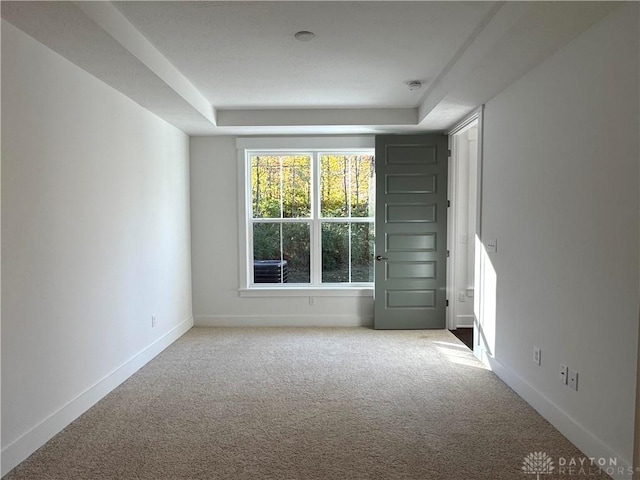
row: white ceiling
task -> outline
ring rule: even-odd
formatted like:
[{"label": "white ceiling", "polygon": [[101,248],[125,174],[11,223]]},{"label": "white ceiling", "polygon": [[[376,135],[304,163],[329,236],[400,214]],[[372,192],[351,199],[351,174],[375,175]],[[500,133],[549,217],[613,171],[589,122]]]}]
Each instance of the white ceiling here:
[{"label": "white ceiling", "polygon": [[[435,3],[417,2],[398,4],[391,2],[204,2],[189,3],[159,2],[150,7],[148,2],[117,2],[117,7],[194,85],[208,100],[219,108],[398,108],[417,107],[420,91],[410,92],[405,81],[419,79],[427,83],[438,75],[489,10],[491,3]],[[316,33],[316,38],[308,42],[296,41],[292,35],[301,29]]]},{"label": "white ceiling", "polygon": [[[201,1],[49,2],[1,2],[4,19],[189,134],[298,134],[393,132],[445,129],[485,102],[616,7],[615,2],[401,2],[367,1],[345,2],[310,1],[216,2]],[[292,36],[299,30],[312,30],[317,37],[309,42],[299,42]],[[411,92],[405,82],[416,79],[423,82],[423,88]]]}]

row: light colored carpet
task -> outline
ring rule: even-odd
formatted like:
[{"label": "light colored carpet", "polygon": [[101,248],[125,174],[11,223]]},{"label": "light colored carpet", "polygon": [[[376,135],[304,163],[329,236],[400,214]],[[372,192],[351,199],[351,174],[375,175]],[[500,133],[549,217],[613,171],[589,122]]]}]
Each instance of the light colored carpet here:
[{"label": "light colored carpet", "polygon": [[[522,471],[523,458],[532,452],[547,452],[556,463],[553,474],[540,476],[545,480],[586,477],[558,474],[557,459],[582,456],[580,452],[491,372],[482,368],[468,349],[448,331],[375,331],[363,328],[268,328],[262,329],[194,328],[5,477],[9,480],[28,479],[124,479],[176,480],[180,479],[341,480],[359,479],[394,480],[536,479]],[[610,478],[590,472],[589,479]]]}]

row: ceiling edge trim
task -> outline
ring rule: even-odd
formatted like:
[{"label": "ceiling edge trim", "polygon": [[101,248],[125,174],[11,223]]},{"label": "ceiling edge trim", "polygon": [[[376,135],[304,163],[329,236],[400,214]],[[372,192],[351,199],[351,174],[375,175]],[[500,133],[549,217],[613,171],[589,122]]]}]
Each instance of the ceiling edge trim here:
[{"label": "ceiling edge trim", "polygon": [[424,99],[419,107],[418,118],[421,123],[456,86],[461,79],[465,78],[490,50],[507,34],[514,24],[530,11],[531,5],[527,2],[497,2],[444,69],[426,93]]},{"label": "ceiling edge trim", "polygon": [[358,109],[277,109],[255,110],[225,110],[219,109],[217,112],[218,126],[315,126],[338,126],[343,125],[347,126],[360,125],[364,126],[417,125],[418,110],[414,108]]},{"label": "ceiling edge trim", "polygon": [[73,4],[112,37],[162,80],[210,122],[216,126],[216,112],[213,106],[177,68],[139,32],[133,24],[110,2],[98,2],[77,1]]}]

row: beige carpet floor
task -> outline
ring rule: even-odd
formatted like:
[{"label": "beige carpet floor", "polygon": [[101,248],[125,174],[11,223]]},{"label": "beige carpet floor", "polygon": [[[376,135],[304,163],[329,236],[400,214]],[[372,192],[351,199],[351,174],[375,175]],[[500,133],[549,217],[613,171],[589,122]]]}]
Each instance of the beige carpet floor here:
[{"label": "beige carpet floor", "polygon": [[610,478],[596,472],[560,472],[557,458],[581,457],[580,452],[491,372],[483,369],[467,348],[448,331],[375,331],[364,328],[272,328],[266,329],[194,328],[7,475],[6,480],[31,479],[114,479],[129,480],[230,479],[292,480],[409,479],[413,480],[536,479],[536,475],[522,471],[524,457],[533,452],[546,452],[556,467],[550,474],[539,475],[543,480]]}]

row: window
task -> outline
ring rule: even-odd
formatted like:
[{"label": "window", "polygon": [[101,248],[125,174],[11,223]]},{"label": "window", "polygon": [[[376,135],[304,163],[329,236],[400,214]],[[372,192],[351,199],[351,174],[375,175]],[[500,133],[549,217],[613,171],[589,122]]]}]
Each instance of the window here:
[{"label": "window", "polygon": [[373,149],[297,150],[248,150],[244,151],[245,168],[244,172],[246,203],[247,286],[251,288],[330,287],[337,288],[371,286],[373,279],[375,184],[375,167]]}]

